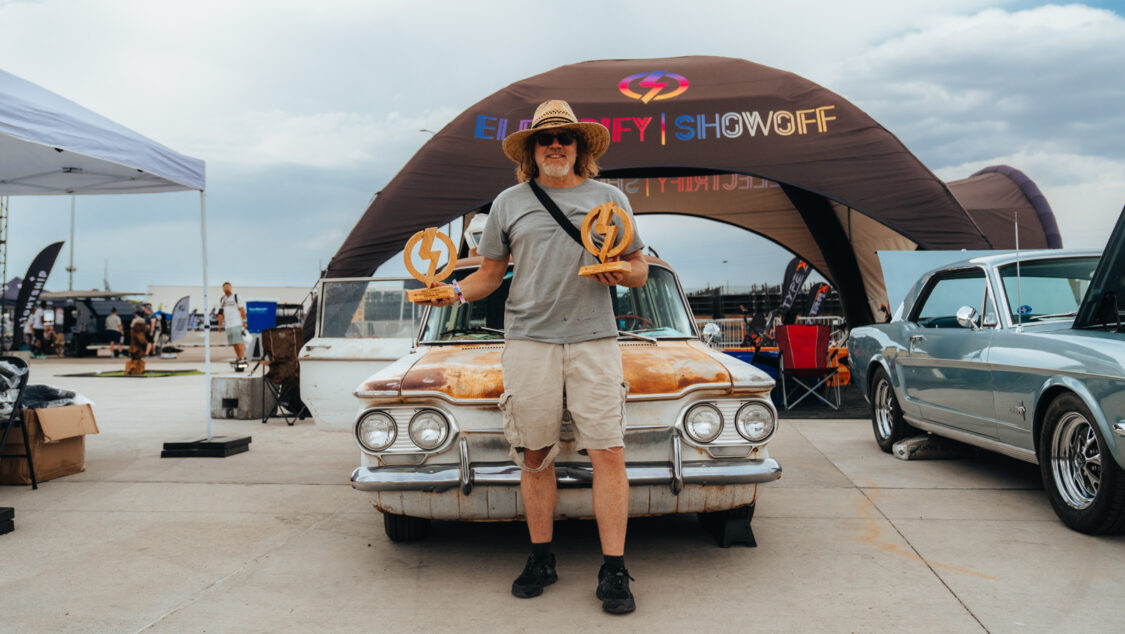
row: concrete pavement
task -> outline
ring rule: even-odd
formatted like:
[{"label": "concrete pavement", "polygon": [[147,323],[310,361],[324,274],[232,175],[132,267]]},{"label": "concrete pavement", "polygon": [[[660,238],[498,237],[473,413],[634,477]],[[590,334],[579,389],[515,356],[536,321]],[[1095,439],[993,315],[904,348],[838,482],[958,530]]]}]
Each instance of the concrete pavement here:
[{"label": "concrete pavement", "polygon": [[[1066,529],[1051,512],[1034,466],[996,456],[905,463],[877,450],[867,420],[785,420],[770,450],[785,468],[781,481],[762,487],[754,525],[759,548],[717,549],[690,515],[631,520],[627,557],[639,611],[623,618],[604,615],[593,595],[599,557],[593,522],[561,522],[555,531],[560,581],[535,600],[515,600],[508,591],[529,550],[520,524],[436,523],[428,542],[393,545],[383,534],[381,516],[346,481],[358,455],[350,434],[319,431],[309,422],[214,421],[215,434],[252,435],[250,452],[223,459],[160,459],[162,442],[200,437],[205,429],[202,376],[132,379],[58,377],[70,373],[118,368],[120,361],[33,361],[32,382],[77,389],[93,400],[101,435],[87,437],[86,472],[31,487],[0,486],[0,506],[15,507],[16,531],[0,537],[0,631],[102,632],[417,631],[576,631],[608,626],[629,631],[739,630],[774,631],[1120,631],[1125,615],[1118,588],[1125,584],[1125,538],[1093,538]],[[199,367],[189,361],[150,361],[150,366]]]}]

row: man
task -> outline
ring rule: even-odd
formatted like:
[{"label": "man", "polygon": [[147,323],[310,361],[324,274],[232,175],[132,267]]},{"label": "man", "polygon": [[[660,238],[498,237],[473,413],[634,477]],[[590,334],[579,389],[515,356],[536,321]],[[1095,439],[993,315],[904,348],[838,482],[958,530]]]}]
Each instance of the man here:
[{"label": "man", "polygon": [[47,320],[47,314],[48,310],[46,301],[41,301],[33,313],[31,318],[33,338],[31,345],[33,356],[37,356],[42,359],[45,355],[45,327]]},{"label": "man", "polygon": [[119,355],[119,348],[121,347],[122,333],[122,322],[116,307],[113,307],[110,314],[106,317],[105,324],[105,329],[112,357],[116,359]]},{"label": "man", "polygon": [[[517,164],[518,183],[495,198],[477,251],[484,258],[479,270],[455,286],[467,302],[482,299],[501,286],[511,254],[515,270],[506,307],[506,346],[502,357],[505,393],[500,400],[513,461],[521,467],[521,492],[533,551],[522,574],[512,583],[512,594],[522,598],[537,596],[558,579],[551,547],[557,490],[553,465],[558,449],[565,389],[567,408],[575,424],[577,448],[588,454],[594,472],[593,501],[605,563],[598,572],[597,596],[608,613],[627,613],[636,609],[624,561],[629,489],[624,460],[624,402],[626,391],[611,297],[613,286],[642,287],[649,271],[641,255],[642,242],[636,234],[623,259],[631,263],[631,271],[599,274],[594,280],[578,276],[580,266],[598,261],[566,233],[540,202],[527,181],[534,179],[574,225],[579,226],[590,209],[611,201],[631,214],[627,198],[619,189],[590,179],[598,174],[596,160],[609,147],[609,130],[597,123],[579,122],[567,102],[552,99],[536,109],[531,128],[510,134],[503,142],[504,153]],[[429,301],[434,306],[448,305],[459,299]]]},{"label": "man", "polygon": [[154,314],[152,305],[146,302],[143,306],[143,310],[147,339],[147,346],[145,352],[145,356],[155,356],[155,336],[156,318]]},{"label": "man", "polygon": [[237,294],[233,294],[231,283],[225,281],[222,286],[223,294],[220,300],[218,315],[218,329],[226,331],[228,344],[233,345],[236,357],[236,363],[246,363],[244,339],[246,326],[246,314],[244,306],[240,301]]}]

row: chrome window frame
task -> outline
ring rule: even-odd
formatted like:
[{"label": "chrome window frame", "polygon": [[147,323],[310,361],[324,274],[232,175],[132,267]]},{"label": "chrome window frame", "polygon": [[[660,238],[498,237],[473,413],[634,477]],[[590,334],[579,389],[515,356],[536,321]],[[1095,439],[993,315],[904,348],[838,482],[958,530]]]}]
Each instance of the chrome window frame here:
[{"label": "chrome window frame", "polygon": [[316,293],[317,309],[314,338],[345,339],[345,337],[324,337],[321,332],[324,324],[324,312],[326,305],[324,298],[324,285],[330,283],[346,283],[395,282],[409,282],[415,278],[408,276],[380,276],[376,277],[323,278],[318,280],[314,288]]},{"label": "chrome window frame", "polygon": [[[913,305],[906,321],[927,329],[937,327],[924,326],[917,322],[918,316],[936,285],[947,278],[951,274],[976,270],[981,272],[984,283],[984,292],[982,296],[980,308],[984,309],[984,304],[991,299],[992,276],[989,267],[981,265],[967,265],[938,271],[929,276]],[[992,309],[997,312],[995,301]],[[982,329],[995,329],[995,327],[985,328],[982,325]]]}]

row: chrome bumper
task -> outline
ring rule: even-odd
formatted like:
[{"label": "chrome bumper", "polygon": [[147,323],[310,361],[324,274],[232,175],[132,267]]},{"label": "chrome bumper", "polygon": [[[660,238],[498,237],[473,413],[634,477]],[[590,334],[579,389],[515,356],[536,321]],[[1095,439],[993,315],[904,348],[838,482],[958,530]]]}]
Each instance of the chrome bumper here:
[{"label": "chrome bumper", "polygon": [[[462,494],[469,495],[475,486],[519,486],[521,470],[511,462],[469,464],[466,444],[462,441],[459,465],[359,467],[352,472],[351,481],[353,488],[367,492],[410,491],[440,492],[460,487]],[[685,484],[726,485],[761,483],[779,479],[782,471],[780,464],[772,458],[680,462],[679,439],[674,438],[673,463],[630,463],[625,467],[630,486],[669,486],[674,494],[679,494]],[[562,488],[587,488],[593,485],[593,467],[589,463],[555,464],[555,472],[558,486]]]}]

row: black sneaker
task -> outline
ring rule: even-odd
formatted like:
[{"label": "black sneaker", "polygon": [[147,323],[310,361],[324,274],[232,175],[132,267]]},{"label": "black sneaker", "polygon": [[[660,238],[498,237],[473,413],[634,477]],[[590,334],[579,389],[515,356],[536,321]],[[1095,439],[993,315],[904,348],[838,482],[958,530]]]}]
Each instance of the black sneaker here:
[{"label": "black sneaker", "polygon": [[545,558],[537,558],[533,555],[529,557],[522,573],[512,584],[512,595],[521,598],[530,598],[541,595],[545,587],[554,583],[559,579],[555,568],[556,561],[553,553]]},{"label": "black sneaker", "polygon": [[615,614],[626,614],[634,611],[636,606],[633,596],[629,588],[629,581],[634,580],[625,569],[611,570],[604,564],[598,572],[598,584],[595,596],[602,601],[603,610]]}]

